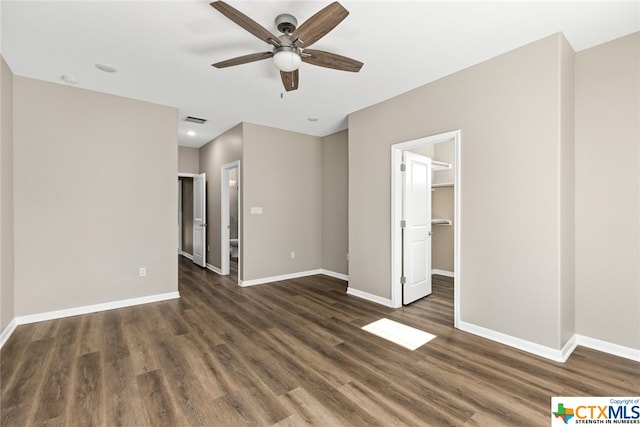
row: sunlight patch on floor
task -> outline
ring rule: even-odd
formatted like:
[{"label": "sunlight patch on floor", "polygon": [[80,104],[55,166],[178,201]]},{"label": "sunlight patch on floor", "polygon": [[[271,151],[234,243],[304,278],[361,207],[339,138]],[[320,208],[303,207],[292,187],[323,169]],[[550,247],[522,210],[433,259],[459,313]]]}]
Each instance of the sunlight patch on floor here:
[{"label": "sunlight patch on floor", "polygon": [[383,318],[362,327],[362,329],[368,332],[409,349],[414,350],[425,344],[437,336],[386,318]]}]

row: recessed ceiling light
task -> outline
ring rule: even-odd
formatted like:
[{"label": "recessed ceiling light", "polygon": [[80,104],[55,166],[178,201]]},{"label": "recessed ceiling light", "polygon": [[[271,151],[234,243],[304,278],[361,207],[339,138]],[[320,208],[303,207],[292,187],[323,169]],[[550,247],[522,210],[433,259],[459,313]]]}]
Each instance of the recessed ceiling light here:
[{"label": "recessed ceiling light", "polygon": [[190,131],[187,131],[187,135],[191,136],[195,136],[196,134],[196,132],[192,130],[188,130]]},{"label": "recessed ceiling light", "polygon": [[306,119],[309,121],[312,122],[317,122],[319,119],[316,117],[310,117]]},{"label": "recessed ceiling light", "polygon": [[110,73],[114,73],[118,70],[110,66],[104,64],[96,63],[95,66],[98,69],[104,72]]},{"label": "recessed ceiling light", "polygon": [[59,78],[66,83],[74,85],[79,83],[79,81],[78,77],[70,75],[63,75]]}]

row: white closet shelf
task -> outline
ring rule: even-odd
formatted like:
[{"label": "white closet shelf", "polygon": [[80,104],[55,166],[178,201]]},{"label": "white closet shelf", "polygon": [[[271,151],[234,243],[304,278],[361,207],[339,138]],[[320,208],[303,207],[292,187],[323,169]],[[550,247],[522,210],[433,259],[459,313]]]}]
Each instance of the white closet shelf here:
[{"label": "white closet shelf", "polygon": [[439,183],[435,184],[432,184],[432,188],[439,188],[454,187],[454,183]]},{"label": "white closet shelf", "polygon": [[447,219],[432,219],[431,222],[432,225],[452,225],[452,224],[451,220]]},{"label": "white closet shelf", "polygon": [[448,163],[432,160],[432,169],[433,171],[437,171],[451,169],[452,167],[452,165]]}]

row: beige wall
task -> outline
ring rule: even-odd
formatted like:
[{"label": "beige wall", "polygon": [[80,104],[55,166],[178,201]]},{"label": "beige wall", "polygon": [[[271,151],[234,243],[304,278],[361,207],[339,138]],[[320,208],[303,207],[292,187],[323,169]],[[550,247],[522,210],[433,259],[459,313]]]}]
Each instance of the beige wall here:
[{"label": "beige wall", "polygon": [[199,149],[197,148],[178,146],[178,173],[190,173],[195,174],[199,173]]},{"label": "beige wall", "polygon": [[[201,173],[206,173],[207,199],[207,243],[208,247],[207,258],[207,263],[219,268],[221,267],[221,207],[220,203],[221,193],[221,165],[243,160],[243,126],[239,124],[205,145],[199,149],[199,169]],[[242,258],[239,267],[239,274],[242,279]],[[243,165],[241,165],[241,188],[243,187],[242,176]]]},{"label": "beige wall", "polygon": [[562,178],[561,95],[562,56],[567,54],[561,34],[546,38],[353,114],[349,118],[349,207],[350,287],[384,298],[391,298],[390,276],[390,148],[392,144],[461,128],[462,139],[461,154],[461,309],[462,321],[556,349],[562,348],[559,296],[562,287],[561,266],[566,263],[559,225],[562,221],[560,203]]},{"label": "beige wall", "polygon": [[576,302],[576,332],[583,335],[640,350],[640,311],[638,307],[640,299],[640,122],[640,32],[581,52],[576,55]]},{"label": "beige wall", "polygon": [[561,122],[559,156],[558,169],[559,167],[559,214],[559,244],[560,258],[559,270],[560,289],[559,300],[560,343],[565,344],[574,336],[575,330],[575,167],[575,53],[566,38],[560,37],[560,106]]},{"label": "beige wall", "polygon": [[[241,280],[248,281],[324,268],[342,274],[348,274],[347,255],[347,131],[320,138],[243,122],[200,149],[200,171],[207,173],[209,263],[220,268],[220,166],[241,159],[242,216],[240,215],[242,244],[239,270]],[[263,207],[263,215],[250,215],[250,207]],[[289,258],[292,251],[296,254],[294,259]]]},{"label": "beige wall", "polygon": [[[15,311],[18,316],[177,291],[177,235],[175,227],[177,220],[176,178],[177,174],[177,111],[172,108],[16,76],[14,80],[14,109]],[[146,278],[138,277],[139,267],[147,267]]]},{"label": "beige wall", "polygon": [[13,211],[14,207],[13,180],[13,74],[2,57],[0,56],[0,169],[0,281],[0,334],[6,328],[14,317],[14,235],[13,226],[14,218]]},{"label": "beige wall", "polygon": [[348,132],[345,130],[322,138],[322,269],[342,274],[348,275],[348,263],[347,259],[348,249]]},{"label": "beige wall", "polygon": [[[243,123],[243,146],[242,187],[243,207],[242,242],[244,269],[243,280],[253,280],[311,270],[320,268],[322,261],[321,219],[322,215],[322,155],[321,138],[252,124]],[[263,207],[263,215],[250,215],[250,207]],[[296,254],[295,259],[289,259],[292,251]]]}]

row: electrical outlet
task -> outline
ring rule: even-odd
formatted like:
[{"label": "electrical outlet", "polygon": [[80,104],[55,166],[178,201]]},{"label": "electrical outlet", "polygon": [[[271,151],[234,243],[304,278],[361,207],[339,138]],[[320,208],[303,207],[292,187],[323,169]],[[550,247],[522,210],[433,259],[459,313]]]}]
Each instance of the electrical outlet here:
[{"label": "electrical outlet", "polygon": [[139,267],[139,277],[145,277],[146,275],[146,269],[145,267],[141,267],[140,269]]},{"label": "electrical outlet", "polygon": [[290,253],[290,259],[295,259],[295,253],[296,252],[292,251]]}]

